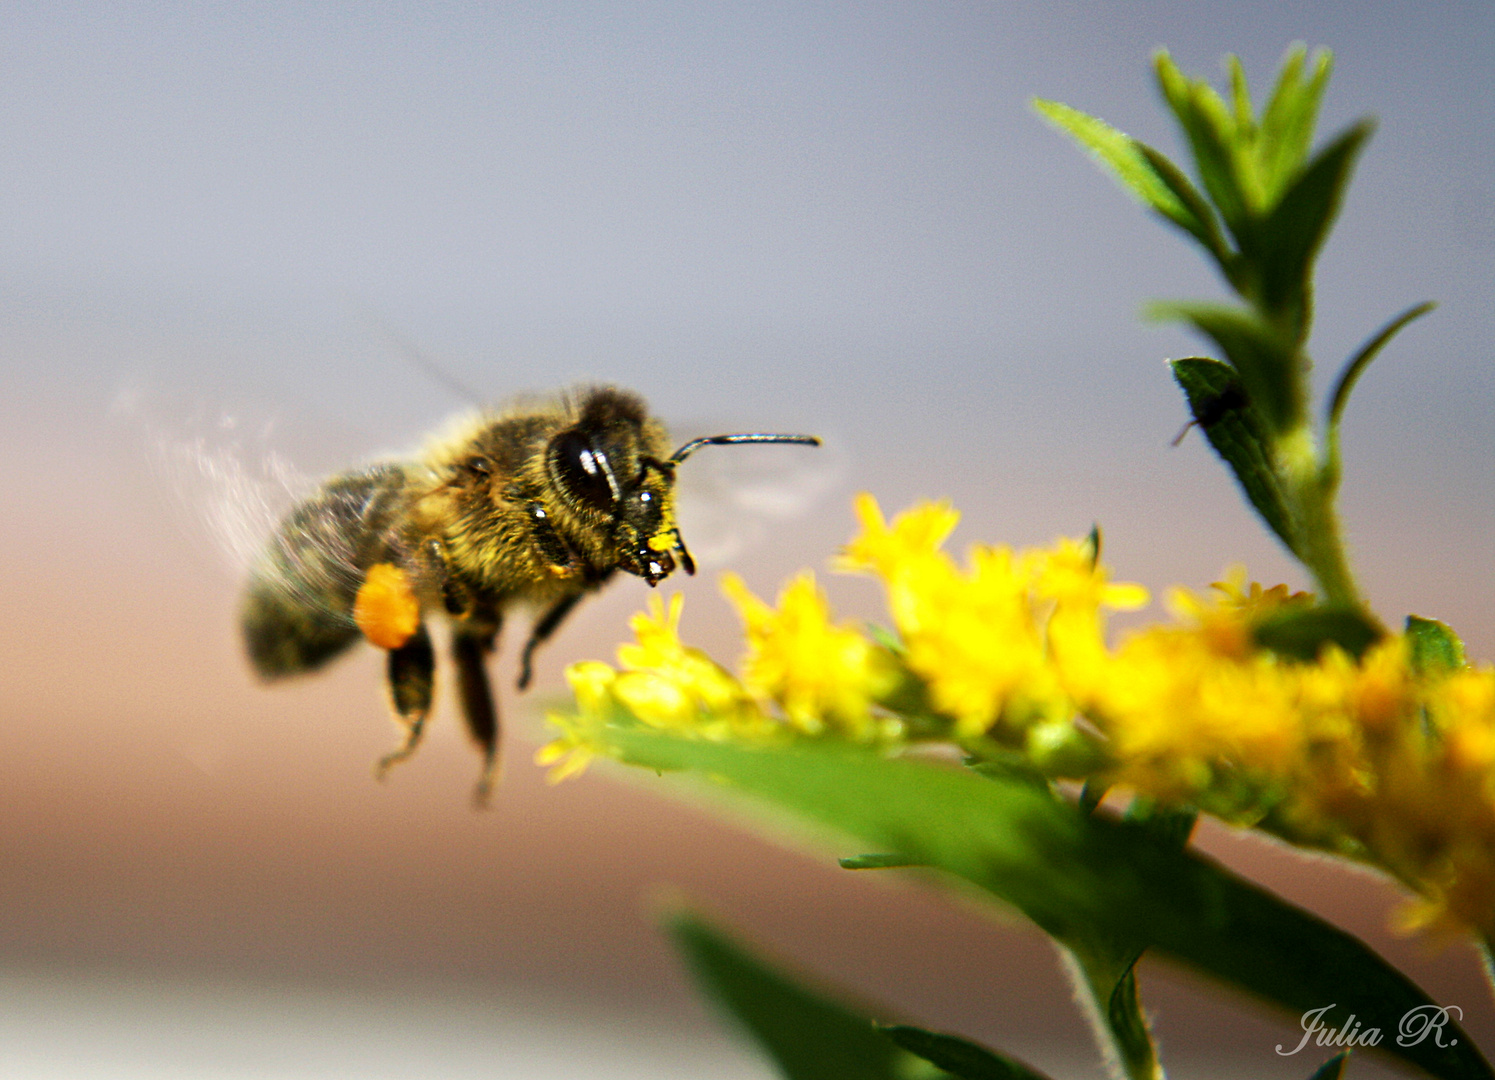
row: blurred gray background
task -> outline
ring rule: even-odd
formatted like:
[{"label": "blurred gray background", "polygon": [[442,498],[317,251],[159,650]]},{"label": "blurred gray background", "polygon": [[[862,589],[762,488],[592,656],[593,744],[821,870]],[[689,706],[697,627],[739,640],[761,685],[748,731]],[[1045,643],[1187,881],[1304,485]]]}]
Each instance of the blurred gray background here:
[{"label": "blurred gray background", "polygon": [[[929,1026],[964,1030],[1066,1078],[1101,1075],[1051,955],[1033,932],[897,879],[837,872],[828,854],[784,851],[673,799],[655,779],[600,774],[551,790],[529,762],[565,662],[610,655],[648,589],[631,579],[586,605],[546,651],[531,696],[512,695],[512,654],[495,661],[509,726],[507,779],[490,814],[467,809],[476,759],[445,712],[420,756],[377,786],[369,768],[393,740],[370,650],[316,679],[266,690],[251,680],[234,633],[234,546],[264,527],[267,467],[313,476],[411,446],[468,403],[428,367],[486,399],[598,379],[638,389],[682,437],[729,429],[807,430],[827,437],[825,451],[711,450],[690,461],[683,526],[715,564],[687,582],[686,635],[730,661],[737,629],[712,580],[728,564],[765,595],[799,566],[821,567],[851,530],[850,494],[871,489],[891,512],[920,497],[951,497],[966,515],[956,540],[1027,544],[1104,526],[1107,558],[1122,579],[1202,587],[1239,561],[1265,582],[1307,583],[1253,520],[1198,437],[1168,447],[1186,417],[1162,361],[1202,349],[1181,331],[1140,322],[1147,299],[1220,295],[1208,266],[1030,112],[1032,95],[1062,99],[1176,153],[1150,81],[1149,53],[1165,44],[1188,72],[1212,75],[1234,50],[1262,93],[1291,40],[1335,49],[1323,132],[1370,113],[1381,121],[1321,265],[1314,350],[1324,382],[1381,322],[1423,298],[1443,306],[1404,333],[1362,380],[1347,417],[1344,511],[1360,576],[1382,616],[1433,615],[1463,630],[1476,658],[1495,655],[1495,274],[1495,10],[1489,3],[598,5],[5,4],[0,17],[0,591],[0,1072],[17,1077],[766,1077],[767,1069],[718,1030],[684,984],[651,922],[658,887],[673,886],[767,945]],[[1214,830],[1203,841],[1224,858],[1377,942],[1494,1047],[1495,1014],[1467,953],[1388,938],[1393,894],[1378,883]],[[1273,1053],[1297,1025],[1152,962],[1142,976],[1176,1075],[1306,1077],[1317,1062]],[[844,613],[877,616],[872,586],[822,575]]]}]

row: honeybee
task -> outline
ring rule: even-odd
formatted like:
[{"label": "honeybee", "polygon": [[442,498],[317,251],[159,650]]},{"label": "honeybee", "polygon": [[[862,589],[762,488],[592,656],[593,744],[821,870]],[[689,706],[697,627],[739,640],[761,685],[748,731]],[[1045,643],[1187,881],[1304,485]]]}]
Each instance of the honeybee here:
[{"label": "honeybee", "polygon": [[414,754],[421,740],[433,700],[436,660],[427,617],[439,613],[449,621],[458,698],[468,730],[484,755],[475,801],[486,802],[496,768],[500,726],[485,666],[509,608],[525,604],[538,612],[519,658],[518,688],[529,686],[535,650],[552,636],[577,603],[622,570],[655,585],[679,567],[693,575],[695,565],[675,521],[676,467],[701,446],[746,443],[820,444],[814,436],[755,433],[696,438],[670,453],[666,430],[636,394],[599,385],[470,419],[434,441],[418,459],[384,463],[333,477],[287,514],[251,568],[239,615],[252,666],[268,681],[319,669],[362,639],[387,652],[387,687],[393,714],[404,730],[403,743],[378,761],[377,776]]}]

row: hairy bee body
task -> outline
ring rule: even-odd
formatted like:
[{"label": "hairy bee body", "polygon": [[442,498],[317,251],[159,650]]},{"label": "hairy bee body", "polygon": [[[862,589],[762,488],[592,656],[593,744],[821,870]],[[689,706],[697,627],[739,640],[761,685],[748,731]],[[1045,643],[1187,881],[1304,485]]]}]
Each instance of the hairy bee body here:
[{"label": "hairy bee body", "polygon": [[370,566],[393,559],[391,536],[408,503],[403,467],[386,465],[334,478],[288,514],[252,570],[241,605],[241,625],[252,663],[263,678],[272,679],[317,669],[358,641],[362,635],[353,617],[355,599]]},{"label": "hairy bee body", "polygon": [[634,394],[608,387],[594,387],[464,421],[411,461],[383,464],[334,477],[286,515],[250,573],[241,608],[241,624],[250,659],[261,678],[274,679],[316,670],[364,638],[387,651],[390,701],[407,734],[403,746],[380,761],[380,772],[414,752],[433,700],[435,656],[425,622],[434,614],[449,620],[458,694],[467,726],[486,756],[478,797],[486,797],[498,743],[498,720],[484,666],[509,608],[523,604],[539,611],[521,657],[520,689],[529,681],[532,656],[582,597],[604,585],[620,569],[655,584],[679,565],[694,570],[674,520],[675,466],[696,447],[707,442],[819,442],[807,436],[737,435],[697,440],[669,454],[666,431]]}]

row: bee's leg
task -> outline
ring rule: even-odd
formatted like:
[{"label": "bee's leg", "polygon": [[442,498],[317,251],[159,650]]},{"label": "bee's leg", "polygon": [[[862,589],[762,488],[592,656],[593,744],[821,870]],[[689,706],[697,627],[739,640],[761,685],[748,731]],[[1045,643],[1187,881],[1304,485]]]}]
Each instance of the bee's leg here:
[{"label": "bee's leg", "polygon": [[532,677],[532,662],[533,654],[539,646],[549,639],[582,597],[580,592],[565,597],[558,601],[534,624],[521,656],[520,673],[517,684],[519,690],[527,689]]},{"label": "bee's leg", "polygon": [[464,616],[472,610],[474,601],[470,591],[451,574],[444,545],[440,540],[432,538],[426,542],[423,549],[426,564],[430,567],[441,593],[444,607],[449,615]]},{"label": "bee's leg", "polygon": [[493,698],[485,665],[487,655],[493,650],[497,634],[497,627],[477,632],[459,625],[454,627],[452,645],[462,712],[470,734],[479,745],[484,755],[484,763],[474,794],[474,803],[480,807],[486,806],[498,765],[499,717]]},{"label": "bee's leg", "polygon": [[391,701],[396,717],[406,727],[406,737],[402,747],[382,757],[376,767],[376,776],[382,780],[392,766],[410,757],[419,745],[432,702],[434,683],[434,653],[428,632],[423,623],[404,644],[388,652],[387,677]]},{"label": "bee's leg", "polygon": [[553,572],[564,575],[573,570],[577,562],[576,556],[550,522],[549,512],[539,500],[531,500],[527,506],[533,540],[550,564]]}]

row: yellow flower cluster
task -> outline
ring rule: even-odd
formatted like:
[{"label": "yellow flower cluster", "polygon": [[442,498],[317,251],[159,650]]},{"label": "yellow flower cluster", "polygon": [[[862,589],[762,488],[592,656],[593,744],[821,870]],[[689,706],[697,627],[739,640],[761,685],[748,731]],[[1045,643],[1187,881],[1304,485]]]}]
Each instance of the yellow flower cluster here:
[{"label": "yellow flower cluster", "polygon": [[648,611],[630,620],[637,642],[619,647],[619,669],[595,660],[573,664],[565,672],[579,706],[575,714],[552,713],[548,719],[563,732],[536,755],[540,764],[554,766],[549,776],[554,782],[579,773],[597,752],[607,752],[606,725],[632,722],[704,739],[773,742],[796,736],[832,735],[864,743],[895,743],[903,736],[903,722],[878,706],[901,683],[904,674],[892,654],[853,627],[833,621],[827,599],[808,572],[793,580],[781,593],[775,609],[752,594],[738,577],[727,574],[722,586],[744,620],[748,645],[741,680],[731,675],[701,651],[684,645],[677,635],[683,600],[677,593],[667,606],[655,596]]},{"label": "yellow flower cluster", "polygon": [[847,547],[839,564],[842,569],[870,573],[884,582],[893,621],[904,645],[906,666],[927,688],[932,709],[953,720],[956,740],[1025,733],[1032,745],[1071,730],[1077,694],[1085,691],[1104,654],[1103,609],[1138,609],[1148,602],[1140,585],[1110,583],[1091,542],[1060,540],[1054,549],[1016,552],[1004,547],[974,546],[963,569],[941,547],[959,519],[948,505],[924,504],[899,516],[889,526],[873,498],[863,494],[855,506],[863,531]]},{"label": "yellow flower cluster", "polygon": [[1256,644],[1256,629],[1267,619],[1312,606],[1312,597],[1248,584],[1239,570],[1206,598],[1180,590],[1170,598],[1175,621],[1130,632],[1113,648],[1106,641],[1105,612],[1146,605],[1141,586],[1111,582],[1090,541],[1060,540],[1053,548],[1021,551],[977,545],[962,566],[942,548],[959,516],[943,503],[918,506],[888,522],[869,495],[856,502],[861,529],[838,561],[838,569],[873,575],[885,586],[896,646],[834,619],[824,594],[807,572],[789,583],[770,607],[730,575],[722,585],[743,619],[748,647],[739,679],[679,640],[680,597],[633,618],[637,642],[619,649],[619,668],[590,661],[569,668],[578,710],[551,716],[563,734],[539,753],[556,778],[574,773],[608,746],[608,726],[637,724],[706,739],[770,743],[825,736],[892,748],[916,738],[956,742],[979,755],[998,746],[1019,750],[1049,774],[1094,779],[1379,865],[1420,893],[1417,925],[1467,925],[1495,938],[1495,669],[1416,663],[1408,638],[1387,635],[1356,660],[1331,644],[1312,663],[1282,657]]},{"label": "yellow flower cluster", "polygon": [[813,575],[805,571],[781,591],[776,609],[753,595],[737,575],[725,575],[721,586],[744,620],[748,651],[742,665],[742,681],[755,696],[773,701],[792,730],[809,736],[835,732],[860,742],[898,738],[902,731],[898,720],[882,716],[874,707],[897,688],[902,674],[888,650],[871,642],[859,629],[834,623],[825,594],[817,587]]},{"label": "yellow flower cluster", "polygon": [[620,670],[598,660],[572,664],[565,672],[578,704],[575,712],[552,711],[547,719],[563,733],[536,754],[537,764],[553,766],[548,777],[553,783],[580,773],[598,752],[607,752],[606,725],[616,722],[639,722],[647,726],[712,739],[760,739],[772,734],[777,725],[759,707],[749,689],[700,650],[685,646],[677,635],[684,597],[676,593],[667,605],[657,596],[651,597],[649,612],[637,614],[629,621],[637,640],[619,647]]},{"label": "yellow flower cluster", "polygon": [[1417,891],[1423,899],[1406,916],[1407,926],[1473,926],[1495,935],[1495,669],[1466,667],[1415,669],[1407,637],[1387,635],[1356,661],[1332,644],[1312,663],[1284,659],[1253,645],[1253,627],[1283,604],[1296,601],[1282,589],[1245,591],[1238,580],[1223,584],[1214,603],[1182,592],[1173,600],[1179,623],[1147,628],[1125,638],[1104,665],[1105,672],[1084,704],[1086,713],[1110,739],[1111,779],[1159,799],[1190,804],[1242,824],[1257,824],[1288,839],[1375,863]]}]

